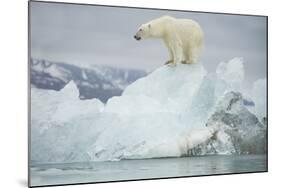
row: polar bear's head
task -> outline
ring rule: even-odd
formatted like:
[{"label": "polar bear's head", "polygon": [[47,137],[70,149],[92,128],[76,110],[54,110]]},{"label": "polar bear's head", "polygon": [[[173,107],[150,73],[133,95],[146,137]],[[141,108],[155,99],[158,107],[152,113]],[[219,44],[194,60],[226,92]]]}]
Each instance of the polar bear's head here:
[{"label": "polar bear's head", "polygon": [[162,17],[152,20],[140,26],[137,32],[134,37],[137,41],[138,40],[149,38],[160,38],[164,36],[165,34],[165,28],[167,28],[167,25],[173,18],[169,16],[162,16]]},{"label": "polar bear's head", "polygon": [[148,24],[144,24],[140,26],[137,32],[134,37],[136,40],[139,40],[148,38],[152,37],[151,34],[151,23],[146,23]]}]

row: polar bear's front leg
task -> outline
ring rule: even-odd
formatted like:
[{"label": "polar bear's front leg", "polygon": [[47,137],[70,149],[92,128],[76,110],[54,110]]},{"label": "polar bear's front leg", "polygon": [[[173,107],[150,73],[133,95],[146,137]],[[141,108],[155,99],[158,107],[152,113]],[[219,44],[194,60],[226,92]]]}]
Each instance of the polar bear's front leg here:
[{"label": "polar bear's front leg", "polygon": [[169,48],[168,47],[169,53],[169,59],[165,64],[165,65],[169,65],[174,64],[174,57],[171,49]]},{"label": "polar bear's front leg", "polygon": [[173,64],[174,63],[174,59],[172,51],[169,47],[168,50],[169,48],[169,60],[164,64],[166,65]]},{"label": "polar bear's front leg", "polygon": [[166,63],[165,61],[165,65],[168,65],[173,63],[174,62],[174,58],[172,48],[170,44],[169,45],[168,41],[164,40],[164,42],[167,48],[168,48],[169,55],[169,59]]}]

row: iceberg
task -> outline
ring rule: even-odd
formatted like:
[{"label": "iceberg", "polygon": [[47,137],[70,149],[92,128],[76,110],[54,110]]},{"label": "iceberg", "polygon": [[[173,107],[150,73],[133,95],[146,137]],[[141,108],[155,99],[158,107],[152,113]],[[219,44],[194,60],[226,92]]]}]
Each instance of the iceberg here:
[{"label": "iceberg", "polygon": [[[64,89],[58,92],[54,91],[43,91],[32,87],[32,113],[31,120],[32,142],[31,157],[32,161],[47,162],[101,161],[112,161],[126,159],[134,159],[189,156],[190,155],[246,153],[263,152],[260,148],[248,150],[251,142],[258,140],[256,132],[264,135],[265,126],[262,130],[259,121],[244,105],[241,92],[244,78],[243,62],[241,58],[235,58],[226,63],[220,63],[217,68],[216,73],[207,73],[202,64],[194,64],[188,65],[180,64],[175,67],[162,66],[146,76],[139,79],[127,86],[121,95],[109,99],[105,105],[96,99],[86,100],[79,100],[78,91],[74,83],[70,82]],[[240,129],[241,134],[248,137],[250,141],[239,142]],[[232,120],[236,124],[234,129]]]},{"label": "iceberg", "polygon": [[196,97],[193,98],[191,108],[190,106],[191,112],[193,117],[198,119],[198,121],[201,124],[207,121],[210,116],[214,113],[215,109],[214,110],[215,105],[221,98],[226,92],[233,91],[241,91],[243,87],[244,75],[244,66],[242,58],[232,58],[228,63],[223,62],[219,63],[216,69],[215,73],[208,73],[204,78],[197,92]]},{"label": "iceberg", "polygon": [[227,92],[216,105],[216,110],[211,116],[208,120],[206,124],[207,127],[212,127],[216,130],[212,137],[203,144],[191,149],[191,150],[187,152],[191,155],[199,155],[222,154],[260,154],[265,153],[267,149],[266,146],[267,137],[266,126],[263,125],[254,114],[249,111],[244,105],[244,101],[243,97],[241,93],[231,91],[233,92]]},{"label": "iceberg", "polygon": [[161,112],[178,113],[187,110],[196,92],[200,86],[203,79],[206,74],[205,70],[201,64],[195,64],[187,66],[180,64],[175,67],[162,66],[150,74],[150,75],[143,78],[139,79],[125,89],[121,97],[114,97],[109,100],[105,108],[105,112],[122,113],[132,114],[133,113],[146,113]]},{"label": "iceberg", "polygon": [[[104,104],[100,101],[96,99],[90,100],[79,100],[79,91],[73,81],[71,81],[60,91],[50,90],[46,90],[35,88],[31,88],[31,161],[37,161],[46,162],[50,161],[55,162],[72,160],[72,157],[75,161],[77,158],[86,159],[83,153],[84,151],[80,152],[80,148],[84,148],[83,143],[86,141],[78,135],[85,135],[86,139],[96,135],[92,131],[92,124],[104,107]],[[82,144],[78,148],[76,144]]]},{"label": "iceberg", "polygon": [[255,81],[253,85],[252,92],[252,97],[254,101],[255,105],[254,112],[260,120],[264,118],[266,118],[267,114],[267,110],[266,112],[267,106],[267,89],[266,80],[264,79],[260,79],[256,81]]},{"label": "iceberg", "polygon": [[81,115],[81,113],[76,113],[82,110],[84,115],[89,115],[93,113],[101,112],[104,107],[103,103],[97,99],[90,100],[86,101],[82,100],[76,100],[79,96],[79,91],[76,86],[76,84],[71,80],[61,91],[50,90],[46,90],[35,88],[31,88],[31,119],[38,121],[55,121],[63,123],[71,119]]},{"label": "iceberg", "polygon": [[227,91],[241,91],[243,86],[244,76],[244,68],[243,59],[241,58],[235,58],[231,60],[228,63],[222,62],[217,66],[216,71],[215,93],[215,95],[217,98],[221,96]]},{"label": "iceberg", "polygon": [[162,66],[153,72],[148,76],[140,79],[128,86],[120,97],[114,97],[108,101],[103,112],[108,113],[115,114],[110,125],[107,125],[108,129],[101,133],[94,144],[90,147],[92,160],[113,160],[139,158],[144,158],[182,156],[182,145],[187,143],[185,137],[186,132],[196,125],[191,121],[192,117],[189,117],[190,107],[205,76],[206,72],[201,64],[196,64],[187,66],[181,64],[174,67]]}]

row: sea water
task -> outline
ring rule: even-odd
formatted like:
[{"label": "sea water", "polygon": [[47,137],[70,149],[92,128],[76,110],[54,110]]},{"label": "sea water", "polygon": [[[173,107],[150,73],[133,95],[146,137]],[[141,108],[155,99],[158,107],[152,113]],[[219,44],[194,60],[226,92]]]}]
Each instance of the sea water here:
[{"label": "sea water", "polygon": [[161,178],[175,177],[190,176],[224,174],[233,173],[260,172],[267,171],[267,155],[233,155],[227,156],[219,155],[217,156],[212,156],[172,158],[147,159],[139,160],[126,160],[107,162],[91,162],[71,163],[49,164],[38,164],[32,163],[31,166],[30,176],[31,180],[31,186],[54,185],[84,183],[130,180],[142,179]]}]

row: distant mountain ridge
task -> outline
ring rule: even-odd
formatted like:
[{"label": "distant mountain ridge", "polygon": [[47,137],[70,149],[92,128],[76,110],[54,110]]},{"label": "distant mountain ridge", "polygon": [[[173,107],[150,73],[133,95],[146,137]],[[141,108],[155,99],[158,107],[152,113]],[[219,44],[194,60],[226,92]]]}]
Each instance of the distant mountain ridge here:
[{"label": "distant mountain ridge", "polygon": [[65,63],[61,63],[49,61],[42,59],[36,59],[32,58],[30,61],[30,81],[32,86],[38,88],[45,89],[49,89],[58,91],[62,89],[69,81],[73,80],[77,87],[79,91],[79,97],[81,100],[88,99],[97,98],[103,102],[105,102],[113,96],[120,96],[125,87],[139,78],[140,78],[148,74],[143,70],[117,68],[113,67],[97,65],[93,65],[92,68],[84,68],[69,64]]}]

